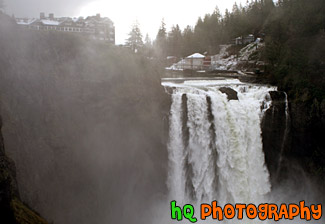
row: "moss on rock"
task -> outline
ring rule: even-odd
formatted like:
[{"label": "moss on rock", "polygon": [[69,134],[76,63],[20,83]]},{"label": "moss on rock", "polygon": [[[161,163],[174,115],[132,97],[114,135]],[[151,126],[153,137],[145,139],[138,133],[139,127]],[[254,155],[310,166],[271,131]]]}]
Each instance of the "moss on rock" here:
[{"label": "moss on rock", "polygon": [[13,210],[15,219],[18,224],[48,224],[48,222],[35,212],[33,211],[29,208],[17,198],[14,198],[11,202],[11,207]]}]

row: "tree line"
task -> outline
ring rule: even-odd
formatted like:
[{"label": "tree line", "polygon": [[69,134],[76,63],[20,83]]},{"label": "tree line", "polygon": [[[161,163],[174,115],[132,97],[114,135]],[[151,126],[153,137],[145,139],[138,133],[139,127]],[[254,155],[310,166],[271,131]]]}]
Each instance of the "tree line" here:
[{"label": "tree line", "polygon": [[323,99],[325,95],[324,90],[324,77],[319,74],[324,74],[325,42],[325,0],[279,0],[275,3],[271,0],[253,0],[244,5],[235,3],[231,11],[226,10],[222,16],[217,6],[211,14],[206,14],[203,18],[199,17],[194,27],[188,26],[181,30],[179,25],[173,25],[168,32],[163,20],[160,26],[155,40],[151,41],[147,34],[145,41],[142,41],[142,35],[138,23],[135,24],[125,45],[127,45],[148,57],[154,57],[160,59],[166,59],[167,56],[175,56],[179,58],[187,56],[195,52],[211,54],[216,54],[219,50],[219,45],[230,43],[232,39],[250,34],[254,34],[255,37],[261,37],[265,40],[266,46],[263,53],[263,59],[269,64],[267,68],[268,79],[271,83],[279,85],[280,88],[293,90],[309,87],[309,96],[317,96],[318,99]]},{"label": "tree line", "polygon": [[[142,42],[138,47],[140,49],[150,47],[154,50],[155,56],[160,57],[172,56],[181,57],[187,56],[189,54],[195,52],[214,54],[218,53],[220,44],[224,44],[230,42],[231,39],[242,35],[253,34],[257,35],[261,32],[262,28],[270,13],[274,10],[275,6],[272,0],[260,0],[256,1],[252,1],[245,6],[234,4],[231,12],[226,10],[223,16],[217,7],[214,10],[212,14],[206,14],[203,18],[199,17],[194,27],[189,25],[182,30],[180,29],[179,25],[173,25],[168,32],[164,21],[162,21],[155,40],[151,43],[149,39],[146,38],[145,43]],[[139,28],[139,24],[135,23],[129,35],[130,37],[126,43],[128,47],[138,42],[139,38],[134,38],[135,32],[137,37],[142,36]],[[147,48],[143,52],[148,53]]]}]

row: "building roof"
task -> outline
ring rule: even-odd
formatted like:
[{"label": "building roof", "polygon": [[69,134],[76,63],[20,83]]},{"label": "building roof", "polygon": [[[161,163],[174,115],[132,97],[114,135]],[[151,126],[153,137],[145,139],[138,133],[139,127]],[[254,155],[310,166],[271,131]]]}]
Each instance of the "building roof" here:
[{"label": "building roof", "polygon": [[17,24],[22,25],[29,25],[36,21],[38,19],[17,19]]},{"label": "building roof", "polygon": [[186,58],[205,58],[205,56],[199,53],[195,53],[191,55]]},{"label": "building roof", "polygon": [[73,17],[75,18],[72,18],[73,23],[74,22],[78,22],[80,18]]},{"label": "building roof", "polygon": [[42,24],[47,25],[52,25],[56,26],[60,24],[60,22],[53,20],[41,20]]},{"label": "building roof", "polygon": [[[69,26],[75,25],[77,23],[81,23],[94,24],[98,24],[102,25],[109,24],[114,28],[114,24],[111,19],[110,19],[106,17],[99,17],[93,16],[91,17],[87,17],[87,19],[82,18],[84,17],[74,18],[67,17],[55,18],[48,18],[38,19],[20,18],[16,18],[16,20],[17,24],[22,25],[30,25],[36,23],[41,25],[52,26],[66,25]],[[67,24],[70,23],[72,24]]]}]

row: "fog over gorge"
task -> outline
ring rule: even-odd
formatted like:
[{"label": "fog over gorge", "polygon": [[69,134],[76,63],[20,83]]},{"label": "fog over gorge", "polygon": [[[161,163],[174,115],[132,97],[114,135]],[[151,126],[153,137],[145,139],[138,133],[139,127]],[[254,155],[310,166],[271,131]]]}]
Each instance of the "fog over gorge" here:
[{"label": "fog over gorge", "polygon": [[[113,47],[104,46],[100,43],[91,45],[84,41],[67,36],[27,33],[21,37],[16,28],[7,27],[5,36],[1,36],[2,60],[10,61],[2,70],[1,74],[11,74],[2,77],[1,88],[3,120],[9,120],[3,130],[7,151],[17,163],[17,176],[19,181],[20,189],[22,198],[49,219],[59,223],[100,223],[105,219],[113,222],[126,223],[131,221],[139,223],[147,204],[166,191],[165,181],[166,177],[166,151],[162,140],[163,132],[163,110],[161,103],[164,99],[164,91],[155,75],[156,71],[141,58],[134,57]],[[7,24],[2,20],[2,29]],[[129,61],[126,65],[123,60]]]},{"label": "fog over gorge", "polygon": [[[70,32],[58,28],[34,29],[32,25],[26,26],[17,18],[38,16],[42,9],[52,9],[56,16],[72,13],[92,1],[29,1],[25,9],[23,1],[12,1],[0,1],[0,42],[0,211],[0,223],[13,224],[100,224],[104,223],[135,224],[191,223],[185,216],[181,222],[172,219],[171,201],[175,200],[180,208],[189,203],[194,206],[197,223],[275,223],[271,218],[264,221],[257,219],[225,219],[221,221],[209,217],[205,220],[200,220],[200,204],[218,201],[218,205],[242,203],[259,205],[264,203],[287,204],[305,201],[307,206],[325,203],[325,145],[323,136],[325,130],[324,45],[325,41],[324,4],[321,0],[312,0],[310,4],[305,0],[269,1],[253,1],[242,6],[238,3],[228,15],[213,8],[192,27],[166,26],[163,19],[155,39],[140,33],[141,25],[135,21],[124,44],[116,43],[118,23],[98,14],[85,19]],[[280,219],[279,223],[324,223],[324,217],[308,221],[297,216],[294,220]],[[299,13],[312,24],[283,19],[289,10],[294,18]],[[99,27],[89,28],[92,21],[109,22],[103,34]],[[49,27],[64,22],[45,14]],[[309,12],[300,12],[307,4]],[[253,35],[252,41],[244,42]],[[260,21],[252,15],[258,14]]]}]

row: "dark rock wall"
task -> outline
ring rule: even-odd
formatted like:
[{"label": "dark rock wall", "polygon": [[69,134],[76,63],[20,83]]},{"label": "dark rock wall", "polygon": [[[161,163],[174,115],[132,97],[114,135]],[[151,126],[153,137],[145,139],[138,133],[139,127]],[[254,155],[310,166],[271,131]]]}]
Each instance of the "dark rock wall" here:
[{"label": "dark rock wall", "polygon": [[270,92],[272,99],[272,106],[266,113],[262,123],[263,148],[265,153],[266,163],[271,175],[272,183],[278,182],[282,180],[288,179],[294,166],[299,166],[311,177],[318,180],[321,187],[325,191],[324,187],[325,167],[325,143],[324,139],[325,129],[324,115],[325,107],[325,102],[321,103],[315,101],[311,104],[304,102],[293,100],[289,98],[289,114],[288,121],[286,121],[285,109],[286,109],[285,97],[285,92]]},{"label": "dark rock wall", "polygon": [[11,208],[10,203],[15,193],[16,194],[17,193],[16,189],[17,189],[16,185],[15,176],[15,170],[13,162],[5,155],[3,138],[1,132],[2,124],[1,117],[0,119],[0,212],[0,220],[3,221],[5,220],[8,224],[16,223],[14,217],[14,213],[12,209]]},{"label": "dark rock wall", "polygon": [[7,157],[5,153],[4,142],[1,129],[2,129],[2,122],[0,116],[0,223],[11,224],[47,224],[47,221],[45,220],[32,210],[20,200],[16,178],[16,169],[15,165],[13,161]]},{"label": "dark rock wall", "polygon": [[286,107],[285,98],[285,92],[280,92],[275,91],[270,93],[272,100],[272,106],[266,112],[264,118],[262,122],[262,131],[263,147],[265,154],[265,158],[268,169],[271,175],[272,182],[274,182],[277,177],[277,173],[280,168],[281,158],[280,160],[281,155],[287,146],[289,140],[289,136],[286,137],[285,134],[286,128],[286,118],[285,111]]},{"label": "dark rock wall", "polygon": [[291,137],[290,146],[285,153],[287,157],[292,157],[301,163],[304,169],[309,173],[314,176],[322,180],[323,188],[324,193],[325,191],[325,99],[320,103],[315,99],[312,103],[308,103],[299,101],[294,101],[290,103],[291,125]]}]

